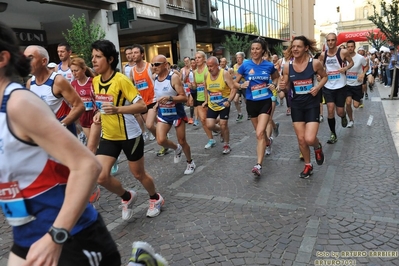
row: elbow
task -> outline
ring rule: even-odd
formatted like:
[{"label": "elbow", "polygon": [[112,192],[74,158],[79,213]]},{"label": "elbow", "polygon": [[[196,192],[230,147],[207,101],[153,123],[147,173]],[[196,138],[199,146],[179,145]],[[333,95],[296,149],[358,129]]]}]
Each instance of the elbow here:
[{"label": "elbow", "polygon": [[144,101],[143,103],[142,101],[139,112],[137,113],[145,113],[147,111],[147,107]]}]

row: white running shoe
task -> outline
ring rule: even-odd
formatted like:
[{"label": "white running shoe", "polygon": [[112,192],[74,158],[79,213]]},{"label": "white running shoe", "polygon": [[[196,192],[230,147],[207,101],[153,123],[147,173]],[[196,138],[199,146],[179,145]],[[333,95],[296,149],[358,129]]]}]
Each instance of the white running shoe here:
[{"label": "white running shoe", "polygon": [[185,171],[184,172],[185,175],[189,175],[194,173],[196,166],[193,160],[192,159],[191,163],[187,163],[187,167]]},{"label": "white running shoe", "polygon": [[354,122],[353,121],[349,121],[347,127],[348,128],[352,128],[354,124]]},{"label": "white running shoe", "polygon": [[174,159],[174,163],[179,163],[181,161],[182,147],[180,144],[177,144],[177,149],[175,151]]},{"label": "white running shoe", "polygon": [[147,217],[151,217],[152,218],[157,216],[160,214],[162,205],[164,204],[164,200],[162,196],[158,193],[159,197],[159,199],[158,200],[150,199],[149,202],[150,205],[146,215]]},{"label": "white running shoe", "polygon": [[155,137],[150,131],[149,136],[149,140],[151,141],[155,140]]},{"label": "white running shoe", "polygon": [[272,151],[272,147],[273,139],[274,138],[270,137],[270,143],[267,147],[266,145],[265,155],[271,155]]},{"label": "white running shoe", "polygon": [[130,220],[133,215],[133,211],[132,208],[133,204],[137,201],[138,196],[136,192],[134,190],[130,190],[129,192],[131,195],[131,199],[128,201],[121,200],[121,203],[120,208],[122,208],[122,219],[126,221]]},{"label": "white running shoe", "polygon": [[223,151],[222,153],[225,154],[229,154],[231,151],[230,145],[228,144],[226,144],[225,146],[224,144]]},{"label": "white running shoe", "polygon": [[142,134],[144,142],[146,142],[148,139],[148,134],[149,133],[145,132]]}]

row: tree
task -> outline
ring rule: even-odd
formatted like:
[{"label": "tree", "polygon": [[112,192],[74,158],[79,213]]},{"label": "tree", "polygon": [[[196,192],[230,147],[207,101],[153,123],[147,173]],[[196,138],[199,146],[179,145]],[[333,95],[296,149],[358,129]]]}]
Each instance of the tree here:
[{"label": "tree", "polygon": [[96,24],[93,22],[89,25],[87,24],[84,13],[81,18],[75,18],[73,14],[70,18],[72,25],[72,29],[67,29],[67,35],[63,31],[62,34],[68,43],[71,47],[73,53],[77,54],[79,57],[83,58],[88,66],[92,67],[91,58],[91,44],[95,41],[101,39],[105,37],[105,32],[100,25]]},{"label": "tree", "polygon": [[259,33],[258,29],[256,25],[251,23],[252,24],[249,24],[245,26],[244,27],[243,32],[246,33],[252,34],[259,35]]},{"label": "tree", "polygon": [[383,39],[384,34],[381,31],[376,34],[375,35],[374,31],[370,31],[368,35],[366,37],[368,41],[372,46],[373,47],[378,51],[379,51],[382,46],[386,46],[387,42],[387,41]]},{"label": "tree", "polygon": [[232,34],[229,36],[225,35],[225,42],[221,43],[225,48],[232,56],[232,58],[236,58],[233,56],[238,52],[242,52],[246,53],[250,46],[249,36],[247,35],[243,37],[241,36],[237,36],[237,34]]},{"label": "tree", "polygon": [[[374,11],[374,15],[368,17],[368,19],[374,23],[385,35],[388,41],[392,43],[394,47],[394,55],[397,56],[397,47],[399,44],[399,0],[393,0],[388,4],[385,0],[381,0],[381,16],[377,11],[376,5],[372,4]],[[392,99],[394,95],[394,87],[396,76],[397,69],[395,66],[393,74],[391,90],[390,99]]]}]

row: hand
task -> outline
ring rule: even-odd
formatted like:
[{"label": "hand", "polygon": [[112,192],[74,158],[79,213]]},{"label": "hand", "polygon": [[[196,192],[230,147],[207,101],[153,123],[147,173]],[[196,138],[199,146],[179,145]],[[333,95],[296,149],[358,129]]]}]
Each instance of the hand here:
[{"label": "hand", "polygon": [[165,97],[161,97],[158,101],[159,104],[166,104],[169,100],[169,96],[163,96]]},{"label": "hand", "polygon": [[34,243],[30,248],[26,258],[26,262],[22,266],[57,266],[58,262],[62,249],[62,245],[54,243],[50,235],[46,233],[43,237]]},{"label": "hand", "polygon": [[93,117],[93,123],[96,124],[101,124],[101,115],[99,110]]},{"label": "hand", "polygon": [[364,78],[365,75],[363,74],[359,74],[357,78],[357,79],[359,82],[363,82]]},{"label": "hand", "polygon": [[312,96],[316,96],[318,93],[320,89],[315,88],[317,87],[312,87],[310,91],[309,92]]},{"label": "hand", "polygon": [[348,70],[345,66],[344,68],[340,68],[338,71],[342,74],[343,74]]},{"label": "hand", "polygon": [[239,86],[241,87],[239,88],[244,89],[248,88],[249,84],[249,81],[246,81]]},{"label": "hand", "polygon": [[204,108],[206,108],[208,104],[207,101],[204,101],[204,104],[203,102],[201,106]]},{"label": "hand", "polygon": [[279,78],[279,82],[278,86],[280,90],[285,90],[286,88],[286,83],[282,77],[280,80]]},{"label": "hand", "polygon": [[101,108],[104,113],[108,115],[117,114],[117,107],[116,107],[111,103],[103,103]]},{"label": "hand", "polygon": [[224,102],[223,101],[223,105],[226,107],[229,107],[230,106],[230,102],[228,100]]}]

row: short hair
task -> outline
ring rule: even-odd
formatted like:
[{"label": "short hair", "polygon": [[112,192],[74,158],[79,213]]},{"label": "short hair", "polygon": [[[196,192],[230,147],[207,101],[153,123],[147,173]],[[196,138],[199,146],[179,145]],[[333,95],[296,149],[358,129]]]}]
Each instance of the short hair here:
[{"label": "short hair", "polygon": [[356,44],[354,40],[348,40],[346,44],[348,45],[349,43],[353,43],[356,48]]},{"label": "short hair", "polygon": [[113,60],[110,65],[112,69],[112,70],[116,70],[116,66],[118,65],[119,61],[119,52],[117,52],[115,46],[111,41],[107,40],[98,40],[91,44],[91,49],[97,50],[101,51],[108,61],[112,58]]},{"label": "short hair", "polygon": [[219,65],[219,59],[218,58],[214,56],[211,56],[206,60],[212,62],[218,65]]},{"label": "short hair", "polygon": [[49,56],[48,52],[44,47],[40,46],[36,46],[37,48],[38,53],[43,57],[41,58],[45,58],[47,61],[48,64],[49,62]]},{"label": "short hair", "polygon": [[130,49],[137,48],[140,50],[140,54],[144,54],[144,50],[143,46],[142,46],[139,44],[134,44],[130,47],[132,48]]},{"label": "short hair", "polygon": [[15,73],[22,77],[26,77],[30,72],[30,59],[26,58],[24,54],[20,52],[19,48],[19,44],[14,31],[5,24],[0,21],[0,51],[8,51],[10,54],[10,59],[8,65],[4,66],[5,70],[5,76],[12,77]]},{"label": "short hair", "polygon": [[128,46],[124,48],[126,49],[124,50],[126,53],[126,50],[132,50],[132,46]]},{"label": "short hair", "polygon": [[58,43],[58,47],[64,46],[68,52],[71,51],[71,47],[68,43],[64,42],[63,42],[59,44]]},{"label": "short hair", "polygon": [[237,51],[236,56],[241,55],[244,59],[245,57],[245,53],[243,52],[238,52]]}]

